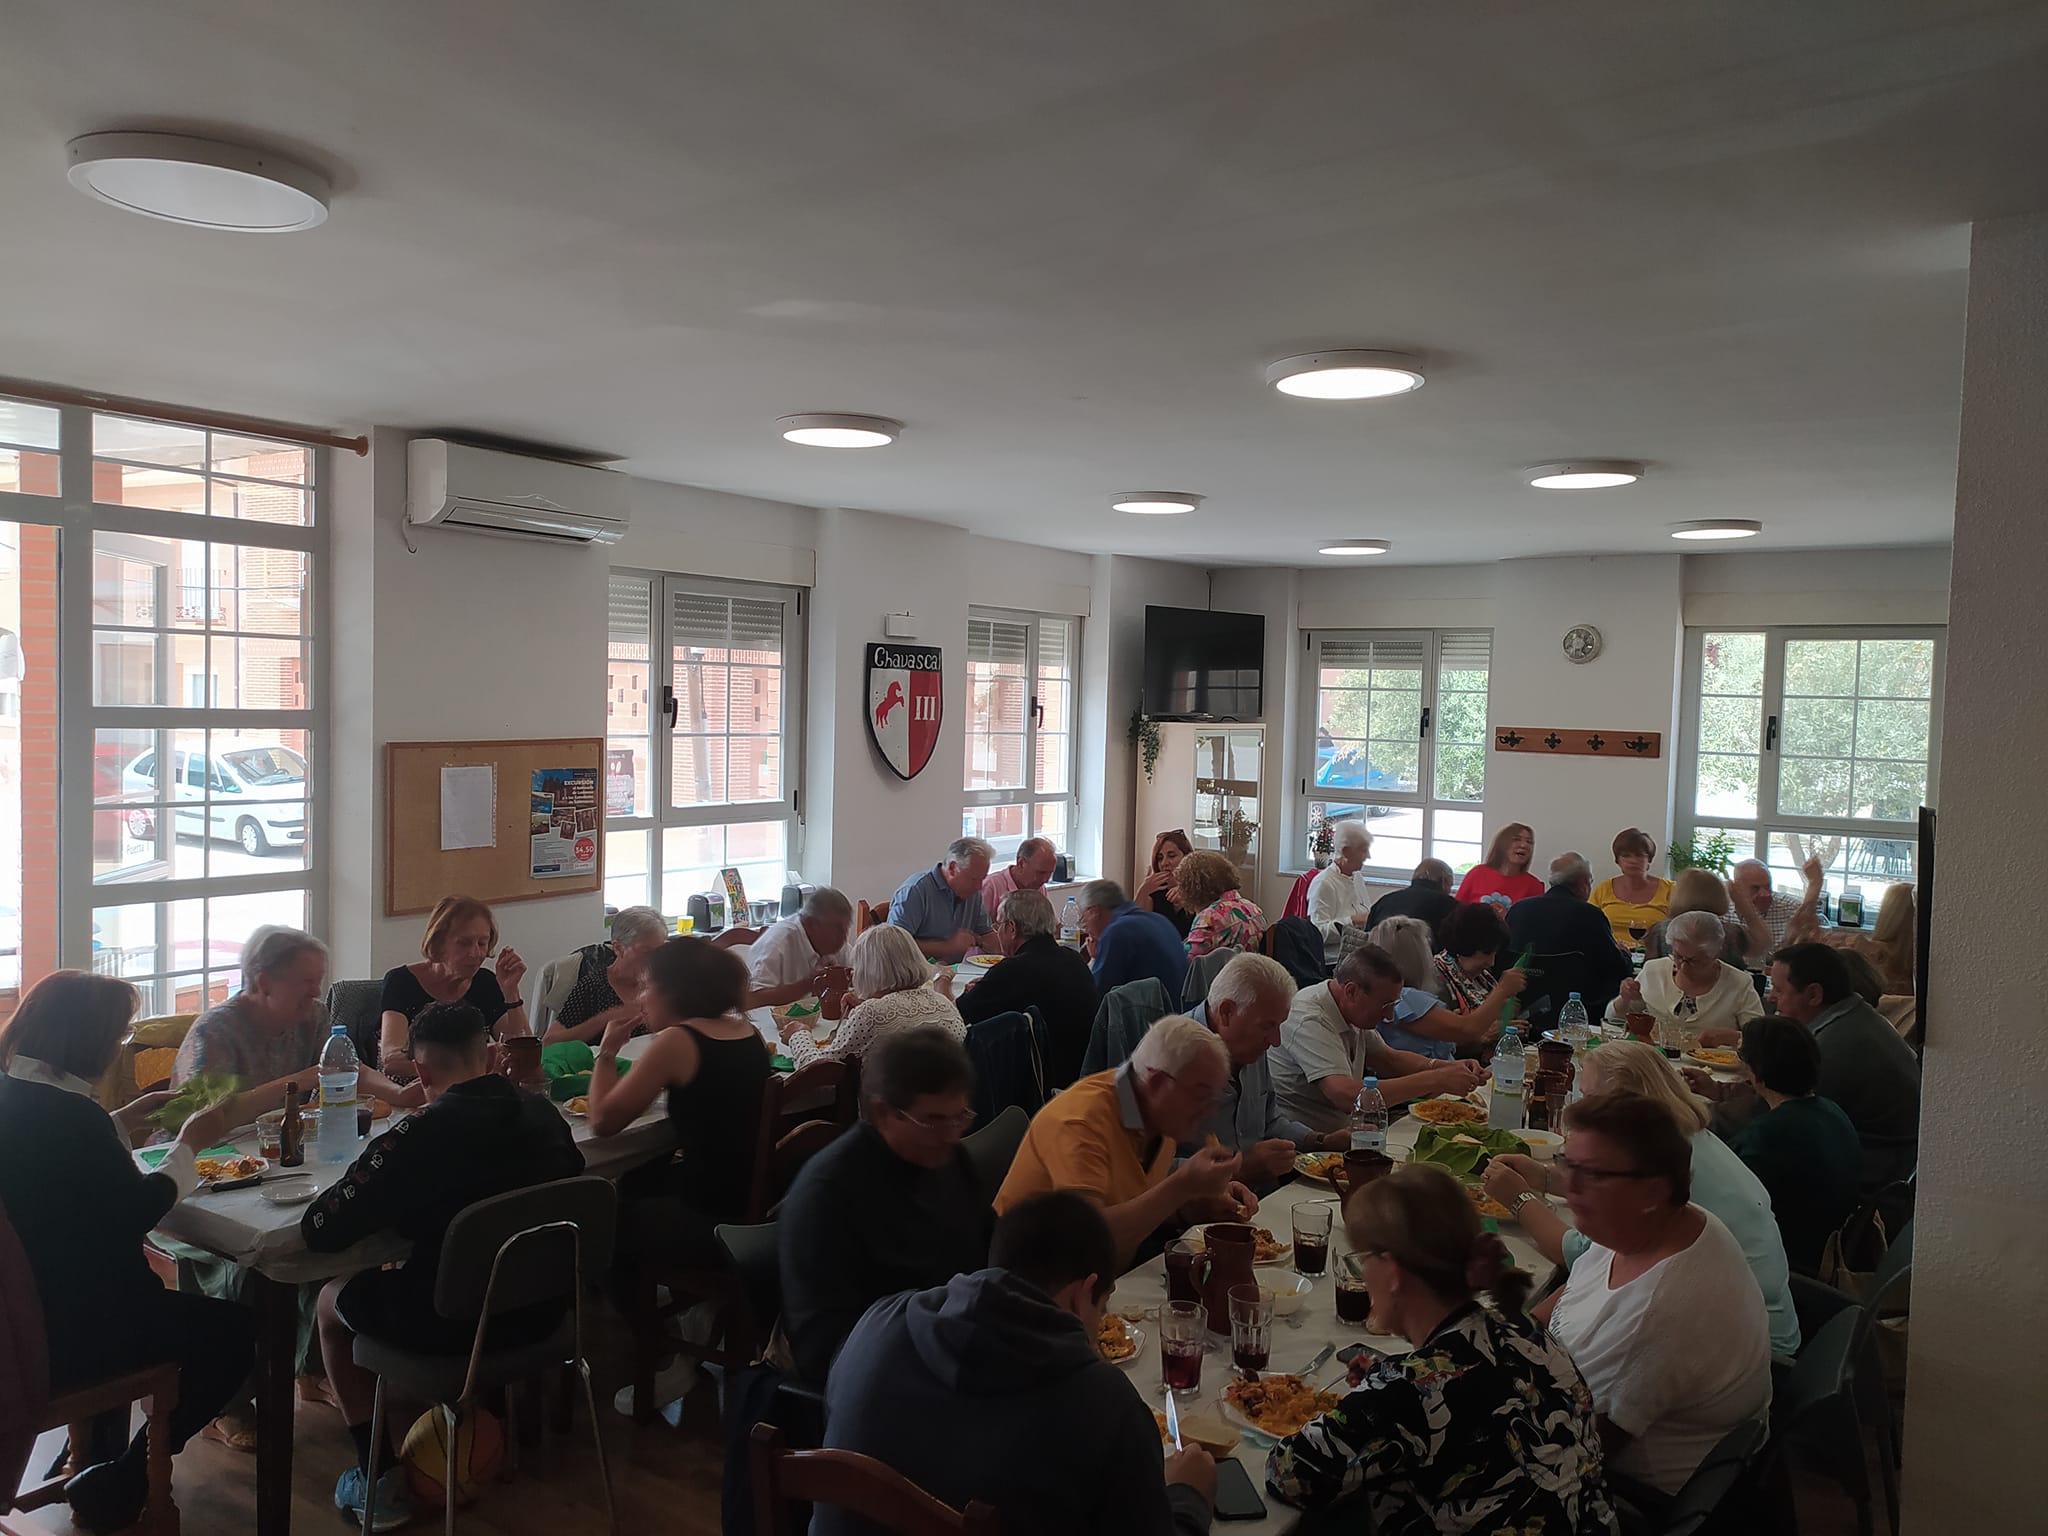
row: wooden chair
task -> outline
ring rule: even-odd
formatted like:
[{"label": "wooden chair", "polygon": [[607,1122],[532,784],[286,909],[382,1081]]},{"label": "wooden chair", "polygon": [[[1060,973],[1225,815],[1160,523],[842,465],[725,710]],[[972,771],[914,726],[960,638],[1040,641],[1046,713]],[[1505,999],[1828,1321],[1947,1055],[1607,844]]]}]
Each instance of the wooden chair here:
[{"label": "wooden chair", "polygon": [[862,899],[856,903],[856,912],[855,933],[857,934],[887,921],[890,904],[887,900],[876,903],[870,903]]},{"label": "wooden chair", "polygon": [[754,1499],[756,1536],[790,1536],[795,1528],[790,1515],[791,1502],[822,1504],[847,1511],[898,1536],[997,1536],[1001,1526],[995,1509],[980,1501],[970,1502],[964,1511],[954,1510],[887,1465],[871,1457],[843,1450],[787,1450],[779,1430],[768,1424],[756,1424],[749,1447]]},{"label": "wooden chair", "polygon": [[[138,1401],[147,1404],[148,1444],[148,1499],[139,1529],[149,1536],[179,1536],[179,1515],[172,1498],[172,1460],[169,1442],[169,1417],[178,1402],[179,1374],[175,1363],[162,1363],[55,1397],[50,1397],[44,1320],[33,1275],[15,1232],[0,1212],[0,1514],[38,1509],[61,1500],[67,1476],[79,1470],[81,1450],[90,1443],[91,1422],[103,1413],[126,1412]],[[47,1430],[66,1428],[70,1447],[63,1475],[18,1490],[38,1437]]]},{"label": "wooden chair", "polygon": [[711,942],[715,948],[728,948],[750,945],[756,941],[765,930],[758,927],[730,927],[721,931]]}]

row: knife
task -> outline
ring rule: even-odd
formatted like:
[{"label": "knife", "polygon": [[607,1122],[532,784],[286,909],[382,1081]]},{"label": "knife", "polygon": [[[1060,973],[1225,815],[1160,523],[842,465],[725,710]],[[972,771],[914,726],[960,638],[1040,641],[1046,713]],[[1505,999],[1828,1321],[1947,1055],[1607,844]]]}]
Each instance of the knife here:
[{"label": "knife", "polygon": [[1335,1344],[1326,1344],[1321,1349],[1300,1373],[1305,1380],[1312,1377],[1329,1359],[1334,1352]]},{"label": "knife", "polygon": [[1182,1450],[1183,1446],[1173,1389],[1169,1388],[1165,1395],[1165,1413],[1167,1430],[1176,1451]]}]

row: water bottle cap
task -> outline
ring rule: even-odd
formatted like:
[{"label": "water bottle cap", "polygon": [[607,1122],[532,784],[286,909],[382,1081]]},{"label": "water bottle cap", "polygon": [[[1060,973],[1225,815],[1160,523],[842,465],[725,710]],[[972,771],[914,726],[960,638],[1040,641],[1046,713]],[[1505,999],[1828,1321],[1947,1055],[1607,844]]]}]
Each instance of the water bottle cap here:
[{"label": "water bottle cap", "polygon": [[331,1035],[344,1035],[348,1032],[346,1024],[340,1023],[336,1023],[331,1026]]},{"label": "water bottle cap", "polygon": [[1368,1076],[1362,1079],[1362,1087],[1376,1089],[1379,1080],[1374,1076]]},{"label": "water bottle cap", "polygon": [[1580,1000],[1581,996],[1578,992],[1573,991],[1568,994],[1568,1001],[1576,1001]]}]

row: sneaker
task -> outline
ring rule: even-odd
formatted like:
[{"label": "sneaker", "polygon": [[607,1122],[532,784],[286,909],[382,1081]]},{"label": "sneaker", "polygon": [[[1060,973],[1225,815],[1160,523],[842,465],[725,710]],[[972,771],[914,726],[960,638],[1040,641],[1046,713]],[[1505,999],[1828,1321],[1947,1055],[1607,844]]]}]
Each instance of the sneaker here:
[{"label": "sneaker", "polygon": [[[403,1466],[384,1469],[377,1480],[376,1503],[372,1531],[379,1532],[393,1530],[409,1522],[416,1514],[413,1499]],[[352,1465],[341,1474],[337,1482],[334,1496],[337,1509],[354,1518],[359,1528],[367,1494],[367,1480],[361,1467]]]}]

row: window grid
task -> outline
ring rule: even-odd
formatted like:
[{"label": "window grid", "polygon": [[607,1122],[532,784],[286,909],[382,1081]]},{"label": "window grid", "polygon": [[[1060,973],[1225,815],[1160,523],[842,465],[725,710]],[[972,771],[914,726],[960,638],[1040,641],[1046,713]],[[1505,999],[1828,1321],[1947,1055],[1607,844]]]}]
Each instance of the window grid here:
[{"label": "window grid", "polygon": [[1026,836],[1045,836],[1066,851],[1075,821],[1073,798],[1079,620],[1059,616],[974,608],[967,623],[962,834],[984,837],[1006,858]]}]

